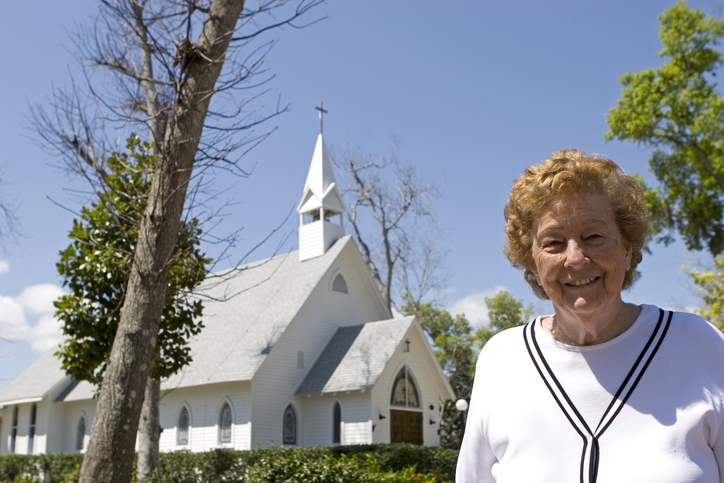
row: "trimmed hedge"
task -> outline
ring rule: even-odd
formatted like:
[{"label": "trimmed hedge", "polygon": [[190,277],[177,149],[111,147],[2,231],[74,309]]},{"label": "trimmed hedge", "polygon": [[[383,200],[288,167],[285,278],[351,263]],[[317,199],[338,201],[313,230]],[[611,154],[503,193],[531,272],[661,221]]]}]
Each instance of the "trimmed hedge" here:
[{"label": "trimmed hedge", "polygon": [[[453,482],[457,455],[457,450],[426,447],[407,444],[362,445],[327,447],[293,448],[270,448],[242,451],[220,449],[201,453],[179,452],[161,454],[161,483],[213,483],[222,482],[255,483],[290,483],[294,482],[317,483],[358,483]],[[0,457],[0,482],[19,483],[73,483],[77,482],[83,455],[73,453],[41,455],[10,455]]]},{"label": "trimmed hedge", "polygon": [[62,453],[58,454],[26,455],[12,455],[0,456],[0,482],[27,483],[34,482],[47,483],[73,483],[77,482],[83,455],[76,453]]}]

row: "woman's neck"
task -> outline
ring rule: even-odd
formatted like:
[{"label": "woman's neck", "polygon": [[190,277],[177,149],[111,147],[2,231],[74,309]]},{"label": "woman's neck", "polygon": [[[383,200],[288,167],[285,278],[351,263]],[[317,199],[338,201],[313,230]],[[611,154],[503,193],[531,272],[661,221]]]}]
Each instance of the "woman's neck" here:
[{"label": "woman's neck", "polygon": [[587,346],[600,344],[611,340],[620,335],[633,325],[641,310],[640,306],[627,304],[622,301],[618,304],[605,312],[580,314],[556,310],[556,315],[542,318],[541,323],[543,329],[559,342],[575,346]]}]

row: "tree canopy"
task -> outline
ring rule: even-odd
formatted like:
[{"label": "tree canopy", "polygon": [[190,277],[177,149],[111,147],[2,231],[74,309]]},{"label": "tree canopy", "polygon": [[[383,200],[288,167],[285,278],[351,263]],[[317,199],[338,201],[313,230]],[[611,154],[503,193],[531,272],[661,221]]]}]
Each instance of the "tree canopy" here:
[{"label": "tree canopy", "polygon": [[478,330],[476,336],[483,344],[495,334],[501,331],[528,323],[531,319],[533,315],[533,305],[524,306],[522,301],[515,298],[507,291],[500,291],[495,296],[488,298],[484,298],[488,311],[489,322],[486,328]]},{"label": "tree canopy", "polygon": [[697,313],[711,322],[721,330],[724,331],[724,257],[718,256],[715,259],[715,264],[714,269],[702,270],[693,269],[688,272],[689,278],[699,287],[698,294],[704,303],[704,307],[698,310]]},{"label": "tree canopy", "polygon": [[632,141],[655,149],[648,164],[659,184],[654,187],[644,186],[646,203],[651,215],[653,233],[658,241],[672,242],[672,231],[679,231],[689,250],[706,249],[715,256],[724,250],[724,131],[724,100],[719,93],[714,79],[722,63],[722,55],[717,46],[724,33],[724,20],[714,19],[680,1],[658,16],[660,23],[659,37],[664,47],[657,55],[668,60],[659,67],[622,75],[619,80],[624,87],[621,97],[607,115],[609,130],[605,135],[606,140]]},{"label": "tree canopy", "polygon": [[[148,174],[154,167],[155,157],[148,155],[150,144],[142,144],[138,136],[132,136],[127,142],[128,153],[114,153],[107,161],[108,173],[106,177],[107,190],[99,194],[98,199],[81,210],[80,219],[74,220],[69,236],[73,241],[60,255],[57,269],[70,293],[55,301],[56,315],[63,324],[63,333],[67,336],[58,353],[65,371],[76,379],[100,384],[105,370],[120,318],[120,309],[124,300],[141,218],[144,212],[150,184]],[[200,253],[198,248],[201,231],[195,218],[188,222],[182,223],[172,262],[167,297],[156,346],[159,356],[152,370],[153,377],[160,378],[170,376],[192,361],[187,344],[189,337],[198,334],[203,326],[200,320],[202,305],[201,300],[189,298],[189,294],[205,277],[210,260]]]}]

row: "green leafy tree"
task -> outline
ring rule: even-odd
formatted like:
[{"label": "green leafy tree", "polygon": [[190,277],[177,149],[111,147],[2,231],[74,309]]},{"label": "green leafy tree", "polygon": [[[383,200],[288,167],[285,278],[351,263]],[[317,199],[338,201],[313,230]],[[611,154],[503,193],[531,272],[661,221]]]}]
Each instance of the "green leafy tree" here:
[{"label": "green leafy tree", "polygon": [[720,256],[716,256],[714,269],[704,270],[702,271],[693,269],[688,271],[689,276],[699,288],[698,294],[702,299],[705,305],[696,312],[711,322],[721,330],[724,331],[724,257]]},{"label": "green leafy tree", "polygon": [[724,249],[724,99],[719,95],[715,78],[724,58],[717,47],[724,34],[724,20],[716,19],[688,6],[681,0],[659,16],[660,26],[659,36],[664,48],[657,55],[668,60],[661,67],[622,75],[620,81],[624,87],[621,98],[608,114],[607,120],[610,130],[604,135],[607,140],[626,140],[655,148],[648,166],[659,184],[650,188],[640,177],[651,222],[651,235],[657,241],[667,243],[673,241],[673,232],[678,231],[689,250],[706,250],[716,257],[714,270],[688,272],[698,289],[705,306],[700,313],[722,328],[722,285],[724,265],[718,257]]},{"label": "green leafy tree", "polygon": [[501,331],[528,323],[531,319],[533,315],[533,305],[524,306],[522,301],[515,298],[507,291],[501,291],[494,296],[489,298],[485,298],[485,302],[488,310],[489,322],[487,327],[476,331],[475,338],[482,347],[492,336]]},{"label": "green leafy tree", "polygon": [[678,230],[690,250],[708,249],[714,256],[724,250],[724,225],[722,221],[724,196],[724,99],[720,96],[714,79],[722,61],[722,54],[715,48],[724,34],[724,20],[715,19],[699,10],[691,9],[681,0],[659,16],[660,26],[659,36],[664,48],[657,55],[668,60],[660,67],[622,75],[619,80],[624,87],[621,98],[609,112],[607,118],[609,129],[604,139],[632,141],[655,149],[648,165],[659,183],[655,188],[644,185],[647,206],[651,214],[654,233],[659,241],[668,242],[672,241],[671,231]]},{"label": "green leafy tree", "polygon": [[[141,219],[145,209],[150,183],[148,174],[154,167],[155,157],[148,155],[150,145],[141,143],[137,136],[131,136],[127,142],[128,153],[114,153],[107,161],[106,191],[99,193],[98,200],[81,210],[80,219],[75,220],[68,236],[74,241],[61,253],[57,269],[70,293],[55,301],[56,316],[62,323],[66,338],[57,354],[61,358],[64,370],[77,380],[85,380],[100,386],[108,361],[120,318],[120,310],[124,301]],[[157,380],[171,375],[192,361],[187,340],[201,330],[202,305],[201,300],[189,298],[189,294],[206,276],[209,259],[199,252],[198,247],[201,231],[196,220],[180,224],[180,231],[171,266],[166,300],[156,346],[157,356],[151,373]]]}]

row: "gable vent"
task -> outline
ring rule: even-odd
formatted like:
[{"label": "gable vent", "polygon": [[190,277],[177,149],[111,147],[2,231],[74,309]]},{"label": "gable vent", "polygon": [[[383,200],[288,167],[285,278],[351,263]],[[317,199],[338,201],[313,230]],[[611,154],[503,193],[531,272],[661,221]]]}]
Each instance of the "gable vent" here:
[{"label": "gable vent", "polygon": [[333,291],[346,294],[348,293],[348,289],[346,281],[342,275],[343,274],[339,274],[333,279],[332,289]]}]

